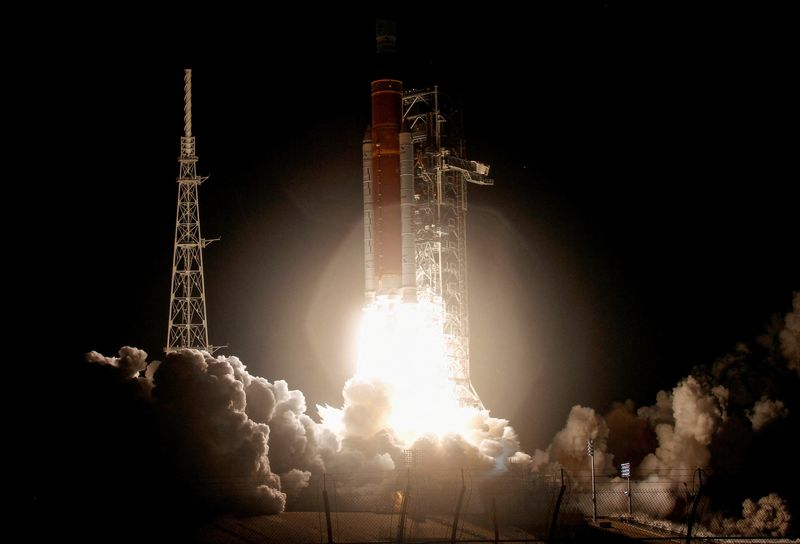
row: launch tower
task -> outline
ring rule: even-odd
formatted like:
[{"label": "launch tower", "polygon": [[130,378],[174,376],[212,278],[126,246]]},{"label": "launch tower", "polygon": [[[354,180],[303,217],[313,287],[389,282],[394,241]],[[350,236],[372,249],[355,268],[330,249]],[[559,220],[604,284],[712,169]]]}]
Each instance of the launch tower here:
[{"label": "launch tower", "polygon": [[458,132],[457,113],[449,108],[447,99],[435,88],[422,91],[406,91],[403,96],[403,119],[411,135],[411,141],[414,148],[414,191],[413,224],[415,235],[416,288],[418,299],[427,299],[441,306],[443,332],[450,377],[461,403],[482,408],[482,404],[471,383],[469,361],[469,328],[467,274],[467,184],[493,185],[493,180],[488,177],[489,165],[466,159],[463,141]]}]

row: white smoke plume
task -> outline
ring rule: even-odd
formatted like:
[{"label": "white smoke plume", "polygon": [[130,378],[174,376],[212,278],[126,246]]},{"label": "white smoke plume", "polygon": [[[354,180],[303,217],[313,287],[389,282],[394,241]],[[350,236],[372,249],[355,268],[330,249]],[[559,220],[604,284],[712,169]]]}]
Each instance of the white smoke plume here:
[{"label": "white smoke plume", "polygon": [[595,468],[602,473],[606,473],[612,470],[613,464],[613,455],[607,452],[607,442],[609,434],[609,429],[603,417],[598,414],[591,408],[576,405],[570,410],[565,427],[557,433],[546,450],[536,450],[532,457],[532,466],[535,471],[550,471],[562,467],[567,469],[574,474],[584,471],[590,467],[587,451],[587,440],[594,440]]},{"label": "white smoke plume", "polygon": [[[726,426],[733,410],[737,422],[749,419],[753,430],[759,430],[772,421],[790,415],[785,401],[774,400],[765,392],[784,386],[786,372],[782,362],[773,363],[776,349],[794,371],[800,362],[800,291],[793,295],[793,311],[788,313],[778,327],[758,340],[769,350],[762,363],[746,344],[737,344],[735,353],[722,357],[707,370],[700,368],[692,375],[681,380],[672,391],[659,391],[654,405],[639,408],[635,415],[632,400],[614,404],[604,419],[589,408],[575,406],[570,413],[566,424],[545,451],[537,450],[532,458],[535,471],[555,462],[567,468],[581,469],[585,464],[585,441],[592,435],[600,439],[601,451],[605,455],[604,443],[610,444],[609,452],[624,452],[627,460],[642,455],[641,449],[627,447],[631,440],[646,446],[652,443],[647,427],[651,428],[656,438],[655,447],[639,463],[639,474],[644,477],[676,470],[686,472],[708,467],[711,460],[711,447],[715,438]],[[774,344],[770,338],[780,339]]]},{"label": "white smoke plume", "polygon": [[[350,379],[344,387],[344,408],[319,407],[324,422],[317,423],[308,414],[304,395],[281,380],[273,382],[250,374],[243,363],[235,356],[212,356],[192,349],[168,354],[165,360],[147,364],[145,351],[124,346],[117,357],[105,357],[94,351],[86,356],[88,361],[114,370],[124,382],[136,387],[143,402],[152,408],[167,443],[163,449],[172,457],[168,460],[201,500],[213,500],[213,508],[264,513],[278,513],[308,486],[312,476],[327,473],[369,473],[392,470],[405,465],[404,450],[418,451],[426,469],[483,469],[490,473],[504,472],[511,463],[523,467],[530,465],[530,457],[520,451],[518,437],[506,420],[491,417],[488,411],[472,410],[465,432],[442,435],[424,435],[412,444],[405,444],[393,435],[386,418],[390,409],[387,385],[375,380]],[[355,480],[337,489],[339,496],[359,493],[376,483]]]},{"label": "white smoke plume", "polygon": [[800,291],[794,293],[793,300],[793,310],[786,314],[784,321],[784,327],[779,334],[779,339],[782,352],[787,361],[788,367],[794,370],[800,375]]},{"label": "white smoke plume", "polygon": [[[636,409],[631,401],[615,404],[605,418],[590,408],[574,405],[563,428],[548,447],[530,456],[520,451],[519,439],[507,420],[491,417],[488,411],[470,410],[459,433],[428,433],[407,444],[391,428],[392,405],[391,386],[377,378],[354,377],[344,385],[342,409],[317,406],[322,421],[317,422],[308,414],[305,396],[281,379],[273,382],[250,374],[238,357],[216,357],[189,349],[168,355],[164,362],[146,363],[146,352],[125,346],[116,357],[105,357],[93,351],[86,360],[116,375],[152,417],[165,444],[165,462],[174,465],[181,480],[214,509],[271,513],[282,511],[287,502],[302,495],[312,478],[327,473],[367,473],[404,467],[409,449],[422,459],[425,467],[433,470],[467,468],[490,475],[506,472],[510,466],[542,472],[564,468],[575,476],[590,469],[586,440],[594,440],[594,466],[601,476],[613,473],[615,452],[632,461],[643,486],[676,486],[663,477],[677,469],[687,473],[710,465],[713,442],[732,417],[737,429],[749,420],[753,430],[762,429],[769,421],[789,415],[785,403],[761,392],[744,407],[739,396],[753,373],[746,369],[751,352],[743,348],[714,367],[711,374],[700,373],[683,379],[672,391],[659,391],[654,405]],[[745,514],[773,508],[772,523],[778,532],[788,513],[777,495],[746,503]],[[389,475],[381,482],[354,479],[336,490],[342,496],[371,490],[392,493]],[[788,314],[783,329],[773,334],[780,339],[781,353],[790,359],[796,314]],[[666,516],[675,504],[664,503],[650,514]],[[718,380],[721,375],[737,381],[733,390]],[[624,449],[633,439],[637,447]],[[620,510],[624,503],[608,505]],[[583,477],[573,479],[580,487]],[[788,367],[779,361],[784,374]]]},{"label": "white smoke plume", "polygon": [[[404,444],[392,434],[388,421],[391,408],[388,386],[377,379],[367,380],[352,377],[346,384],[343,391],[344,405],[340,410],[329,406],[317,406],[325,427],[335,433],[342,445],[341,455],[329,457],[328,461],[343,469],[358,470],[365,466],[392,470],[402,461],[403,449],[409,449],[424,452],[425,466],[429,468],[483,468],[504,470],[509,463],[522,464],[529,463],[530,457],[521,452],[517,435],[507,420],[491,417],[488,411],[472,410],[467,421],[466,429],[459,433],[425,435],[411,444]],[[350,459],[350,463],[343,463],[342,455]],[[352,450],[354,445],[358,445],[357,452]],[[353,464],[357,459],[362,466]]]},{"label": "white smoke plume", "polygon": [[[628,398],[625,402],[615,402],[610,410],[604,417],[609,428],[608,442],[607,443],[609,452],[613,452],[617,463],[628,462],[637,467],[646,455],[655,450],[657,444],[655,433],[648,419],[637,414],[635,403]],[[670,409],[668,421],[672,421],[671,411]],[[671,402],[667,396],[668,403],[671,407]],[[647,408],[641,408],[639,414]]]},{"label": "white smoke plume", "polygon": [[711,456],[709,449],[713,436],[723,419],[724,407],[720,399],[726,397],[724,388],[712,392],[706,391],[694,377],[688,377],[676,386],[671,395],[672,413],[673,423],[657,423],[655,427],[658,443],[656,450],[642,461],[640,468],[644,474],[663,473],[677,469],[690,472],[697,468],[707,468]]},{"label": "white smoke plume", "polygon": [[[719,386],[708,392],[694,377],[689,377],[680,382],[671,393],[659,391],[655,406],[638,409],[638,420],[653,427],[657,440],[657,449],[644,457],[639,468],[642,475],[660,474],[679,469],[690,472],[697,468],[707,468],[710,458],[709,447],[715,432],[724,418],[727,390]],[[587,463],[586,443],[590,438],[595,440],[595,467],[605,472],[613,471],[613,455],[607,451],[610,430],[605,418],[590,408],[575,405],[570,412],[565,427],[557,433],[546,450],[536,450],[533,456],[533,470],[546,470],[560,466],[574,472],[585,470]],[[632,403],[616,405],[612,412],[617,427],[628,429],[637,428],[640,434],[644,431],[632,414],[633,408]]]},{"label": "white smoke plume", "polygon": [[762,396],[762,398],[756,402],[752,410],[747,411],[747,416],[751,423],[754,431],[758,431],[766,425],[776,419],[780,418],[784,418],[789,415],[789,411],[784,405],[783,401],[779,400],[771,400],[766,396]]},{"label": "white smoke plume", "polygon": [[147,366],[147,352],[133,347],[126,346],[119,350],[119,357],[106,357],[95,351],[89,352],[86,356],[87,361],[110,366],[119,369],[122,379],[130,379],[138,377],[141,371],[145,370]]},{"label": "white smoke plume", "polygon": [[736,524],[740,526],[739,534],[752,534],[778,536],[783,536],[789,531],[791,517],[785,501],[773,493],[759,499],[756,503],[748,498],[743,502],[742,520]]},{"label": "white smoke plume", "polygon": [[195,457],[188,462],[183,459],[176,459],[178,466],[187,467],[192,473],[187,476],[199,479],[197,485],[204,486],[206,482],[214,482],[218,496],[248,510],[265,513],[281,512],[285,504],[285,494],[280,491],[280,479],[271,471],[268,455],[269,428],[264,424],[252,420],[245,414],[246,396],[243,382],[235,371],[235,366],[241,363],[234,357],[213,357],[206,353],[193,350],[182,350],[176,353],[170,353],[153,374],[153,396],[180,445],[173,451],[184,452],[187,446],[195,452]]},{"label": "white smoke plume", "polygon": [[[688,482],[697,483],[695,469],[709,469],[713,480],[708,492],[717,505],[729,510],[739,489],[769,486],[794,500],[794,491],[778,475],[793,462],[793,454],[785,452],[783,428],[792,436],[797,423],[789,417],[800,364],[800,295],[795,292],[792,310],[783,319],[775,318],[754,347],[739,343],[733,353],[721,357],[711,365],[696,368],[670,391],[659,391],[654,404],[637,409],[631,400],[614,403],[604,418],[587,407],[574,406],[563,429],[558,432],[545,450],[536,450],[532,462],[533,470],[542,472],[561,466],[571,472],[574,479],[580,479],[588,464],[585,446],[588,437],[597,438],[603,470],[609,469],[613,453],[619,462],[632,461],[634,495],[645,488],[665,500],[640,503],[637,514],[667,523],[679,520],[688,499]],[[727,519],[718,514],[710,514],[718,534],[786,534],[791,511],[788,502],[775,492],[757,501],[745,500],[742,519]],[[768,483],[748,471],[737,476],[738,485],[723,478],[714,480],[713,472],[740,471],[749,463],[778,463]],[[613,477],[602,485],[610,490],[618,491],[619,482]],[[621,505],[606,500],[608,509],[621,511]],[[764,431],[768,427],[776,427],[776,431]]]},{"label": "white smoke plume", "polygon": [[[710,514],[702,523],[695,525],[693,535],[700,537],[712,537],[727,536],[740,538],[745,537],[755,537],[762,542],[764,538],[774,537],[779,538],[787,535],[791,527],[791,514],[786,501],[776,494],[772,493],[755,501],[748,498],[743,501],[741,518],[729,518],[717,513]],[[687,530],[686,521],[673,521],[651,513],[642,513],[638,512],[633,515],[635,520],[642,524],[661,529],[676,534],[685,534]]]},{"label": "white smoke plume", "polygon": [[172,466],[195,496],[208,507],[263,513],[276,513],[283,510],[287,496],[280,490],[280,479],[271,471],[268,455],[269,426],[249,418],[245,412],[246,400],[243,365],[234,357],[212,357],[207,353],[194,350],[184,350],[168,354],[163,362],[153,362],[141,378],[139,374],[146,366],[146,352],[125,346],[120,350],[119,357],[104,357],[94,351],[87,355],[87,361],[119,369],[122,379],[138,382],[155,415],[168,447],[160,450],[173,457],[164,461]]},{"label": "white smoke plume", "polygon": [[790,529],[791,515],[788,508],[787,502],[776,494],[772,493],[757,500],[745,499],[742,505],[742,515],[741,519],[719,518],[713,519],[709,524],[709,530],[714,534],[744,536],[764,536],[781,537],[786,535]]},{"label": "white smoke plume", "polygon": [[656,394],[656,402],[653,406],[643,407],[639,408],[638,413],[639,417],[649,422],[651,426],[655,427],[660,424],[664,423],[669,424],[674,424],[672,397],[669,392],[662,390]]}]

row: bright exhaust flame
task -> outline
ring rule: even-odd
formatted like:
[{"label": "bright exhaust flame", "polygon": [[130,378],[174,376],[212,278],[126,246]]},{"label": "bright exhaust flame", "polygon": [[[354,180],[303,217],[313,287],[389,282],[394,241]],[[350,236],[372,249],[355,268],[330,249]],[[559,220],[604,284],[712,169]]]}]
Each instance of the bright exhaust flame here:
[{"label": "bright exhaust flame", "polygon": [[448,364],[441,322],[441,308],[432,302],[404,303],[397,301],[380,299],[374,304],[365,308],[359,335],[358,364],[355,379],[383,384],[388,392],[390,405],[386,424],[407,446],[422,436],[432,433],[441,436],[452,433],[465,435],[469,427],[469,420],[475,410],[460,406],[453,384],[449,378]]}]

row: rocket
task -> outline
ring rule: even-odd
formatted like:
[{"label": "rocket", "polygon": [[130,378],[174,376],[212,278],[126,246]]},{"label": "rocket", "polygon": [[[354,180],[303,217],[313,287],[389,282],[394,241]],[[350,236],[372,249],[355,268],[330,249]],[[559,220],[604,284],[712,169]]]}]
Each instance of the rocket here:
[{"label": "rocket", "polygon": [[[402,81],[389,77],[380,77],[371,82],[371,122],[362,143],[365,268],[365,288],[367,303],[373,302],[378,296],[407,301],[416,301],[415,235],[412,223],[414,196],[414,154],[411,133],[404,128],[402,118]],[[380,20],[377,29],[378,54],[386,56],[394,50],[394,26]]]}]

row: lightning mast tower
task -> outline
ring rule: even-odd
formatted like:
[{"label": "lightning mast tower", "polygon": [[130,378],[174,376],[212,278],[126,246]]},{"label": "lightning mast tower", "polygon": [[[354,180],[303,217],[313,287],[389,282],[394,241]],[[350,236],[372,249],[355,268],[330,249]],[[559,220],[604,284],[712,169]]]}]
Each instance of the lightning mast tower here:
[{"label": "lightning mast tower", "polygon": [[191,348],[213,352],[217,348],[209,344],[208,337],[202,251],[212,240],[202,239],[200,226],[198,186],[208,178],[198,176],[196,166],[198,158],[195,153],[195,139],[192,133],[192,94],[191,69],[184,69],[184,134],[181,138],[181,152],[179,160],[178,195],[171,288],[167,346],[164,351],[168,353],[184,348]]}]

